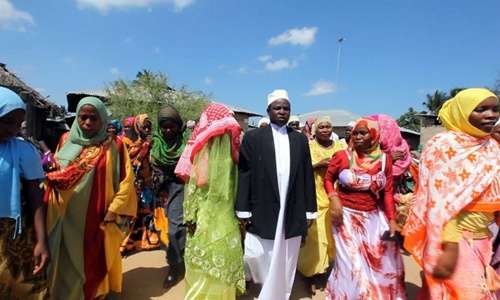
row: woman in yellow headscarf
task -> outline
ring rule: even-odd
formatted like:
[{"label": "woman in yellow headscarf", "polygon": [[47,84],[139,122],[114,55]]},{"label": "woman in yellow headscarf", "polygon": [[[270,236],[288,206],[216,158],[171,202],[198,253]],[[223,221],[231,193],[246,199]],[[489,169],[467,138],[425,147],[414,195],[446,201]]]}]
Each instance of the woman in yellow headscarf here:
[{"label": "woman in yellow headscarf", "polygon": [[487,228],[494,220],[494,213],[500,210],[500,145],[490,134],[499,117],[499,99],[487,89],[474,88],[464,90],[446,102],[439,113],[440,120],[449,131],[435,136],[427,144],[422,154],[420,168],[419,189],[403,232],[405,236],[405,248],[409,251],[424,270],[424,287],[420,294],[420,299],[496,299],[493,293],[496,278],[487,276],[493,274],[487,271],[491,256],[491,234]]},{"label": "woman in yellow headscarf", "polygon": [[311,157],[314,169],[314,173],[316,189],[316,195],[318,211],[318,216],[315,222],[309,227],[305,244],[301,249],[298,262],[298,270],[307,278],[312,292],[314,293],[316,275],[325,274],[334,258],[334,242],[332,237],[330,215],[328,211],[330,201],[325,191],[323,182],[326,170],[329,164],[330,159],[335,152],[344,149],[344,145],[339,142],[334,142],[331,138],[333,130],[331,121],[329,117],[320,117],[315,122],[313,126],[314,130],[314,139],[309,142]]}]

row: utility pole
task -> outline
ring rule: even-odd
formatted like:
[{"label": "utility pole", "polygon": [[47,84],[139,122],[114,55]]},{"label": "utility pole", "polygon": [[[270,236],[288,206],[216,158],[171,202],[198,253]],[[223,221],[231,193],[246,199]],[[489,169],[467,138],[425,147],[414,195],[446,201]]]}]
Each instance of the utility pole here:
[{"label": "utility pole", "polygon": [[338,41],[338,47],[337,60],[336,77],[336,83],[338,89],[339,87],[339,80],[341,56],[342,44],[343,43],[345,39],[344,37],[340,37],[337,41]]}]

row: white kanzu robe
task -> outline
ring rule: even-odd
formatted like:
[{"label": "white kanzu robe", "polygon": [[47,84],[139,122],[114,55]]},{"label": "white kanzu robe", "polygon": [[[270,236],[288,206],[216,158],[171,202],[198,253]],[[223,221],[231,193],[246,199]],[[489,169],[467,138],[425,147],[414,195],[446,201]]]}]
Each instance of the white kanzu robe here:
[{"label": "white kanzu robe", "polygon": [[289,298],[292,290],[301,241],[301,237],[297,237],[286,239],[284,230],[285,210],[289,181],[290,169],[290,145],[288,136],[286,126],[280,127],[271,123],[275,148],[276,168],[280,201],[280,209],[277,224],[276,232],[274,240],[263,239],[256,235],[251,233],[246,233],[245,244],[245,266],[247,273],[247,278],[251,277],[255,283],[263,284],[258,300],[285,300]]}]

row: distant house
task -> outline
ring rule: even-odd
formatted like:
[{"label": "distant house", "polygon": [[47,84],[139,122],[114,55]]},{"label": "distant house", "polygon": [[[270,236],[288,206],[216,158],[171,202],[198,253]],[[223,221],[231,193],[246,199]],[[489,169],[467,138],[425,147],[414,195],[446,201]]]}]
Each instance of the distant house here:
[{"label": "distant house", "polygon": [[235,117],[244,132],[248,131],[249,125],[249,118],[254,117],[262,117],[262,115],[258,113],[254,112],[235,106],[229,105],[225,105],[235,113]]},{"label": "distant house", "polygon": [[19,95],[26,104],[27,108],[26,114],[27,130],[28,135],[32,137],[36,140],[44,140],[51,149],[54,149],[57,144],[60,135],[66,128],[64,125],[65,109],[53,103],[43,96],[37,91],[26,84],[12,72],[8,70],[5,64],[0,63],[0,85],[10,89]]},{"label": "distant house", "polygon": [[442,126],[440,124],[438,120],[436,115],[428,113],[426,114],[418,114],[415,116],[419,117],[421,125],[420,136],[420,143],[421,145],[425,145],[429,139],[430,139],[435,135],[442,132],[446,131],[446,129]]},{"label": "distant house", "polygon": [[400,131],[402,136],[407,142],[411,150],[417,150],[420,143],[421,133],[411,130],[406,128],[400,127]]}]

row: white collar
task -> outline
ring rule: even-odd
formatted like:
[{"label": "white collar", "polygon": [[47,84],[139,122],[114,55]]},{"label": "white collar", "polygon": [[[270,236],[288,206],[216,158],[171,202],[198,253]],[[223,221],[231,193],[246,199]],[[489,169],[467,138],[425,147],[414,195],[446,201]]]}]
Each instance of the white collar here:
[{"label": "white collar", "polygon": [[283,133],[287,133],[287,125],[284,125],[280,127],[279,125],[272,123],[271,122],[271,127],[273,130],[283,134]]}]

